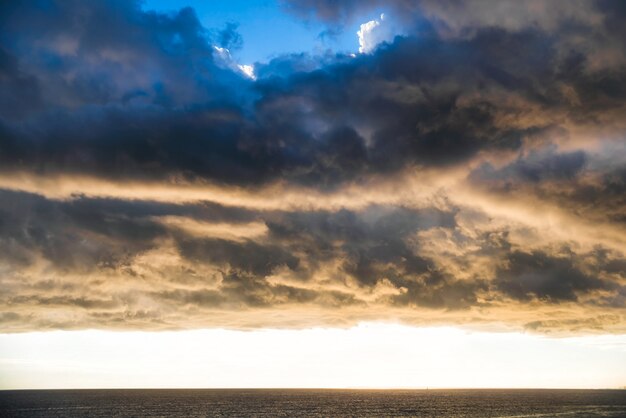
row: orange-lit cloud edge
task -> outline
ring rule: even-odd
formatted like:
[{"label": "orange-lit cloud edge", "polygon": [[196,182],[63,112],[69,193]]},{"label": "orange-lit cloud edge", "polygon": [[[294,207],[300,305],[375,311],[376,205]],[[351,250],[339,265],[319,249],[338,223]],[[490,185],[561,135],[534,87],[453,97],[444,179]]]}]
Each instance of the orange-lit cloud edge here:
[{"label": "orange-lit cloud edge", "polygon": [[[603,220],[607,215],[590,207],[585,214],[558,201],[537,197],[537,190],[527,189],[504,195],[468,180],[468,173],[485,162],[484,158],[453,170],[412,169],[391,178],[368,178],[327,193],[281,183],[253,189],[188,182],[121,182],[82,176],[38,176],[20,172],[0,177],[0,187],[66,205],[91,199],[128,202],[132,205],[172,205],[179,207],[217,205],[226,211],[251,211],[255,214],[245,219],[215,220],[203,215],[149,215],[142,218],[166,232],[149,239],[146,246],[113,266],[56,266],[35,250],[27,255],[34,261],[27,267],[9,271],[2,279],[6,292],[3,332],[17,332],[52,329],[166,330],[223,327],[231,329],[337,327],[350,327],[367,320],[423,326],[456,325],[478,330],[539,332],[560,335],[626,332],[625,309],[617,303],[601,302],[618,298],[619,287],[608,288],[574,289],[573,298],[560,300],[530,295],[517,298],[503,292],[493,283],[511,261],[504,255],[513,251],[530,256],[540,254],[552,261],[576,258],[576,271],[597,275],[599,248],[606,253],[603,263],[618,262],[626,251],[626,229]],[[372,283],[362,283],[349,267],[353,262],[337,240],[330,256],[318,261],[309,246],[298,248],[298,237],[286,239],[276,236],[272,229],[291,214],[332,216],[343,211],[362,218],[365,225],[373,225],[398,210],[416,211],[433,210],[453,213],[454,226],[438,226],[439,219],[423,220],[431,224],[402,236],[405,247],[430,261],[429,268],[448,277],[430,287],[422,287],[423,300],[407,300],[410,290],[386,276],[403,267],[376,265],[379,276]],[[225,254],[222,260],[206,260],[202,254],[183,254],[184,242],[221,243],[224,251],[241,252],[241,257],[254,257],[253,252],[270,247],[278,259],[269,269],[261,265],[263,287],[232,290],[228,275],[238,268]],[[86,243],[101,243],[124,252],[125,241],[88,229],[79,232]],[[608,283],[624,284],[620,270],[600,273]],[[506,240],[506,250],[497,247],[486,252],[490,240]],[[289,248],[299,261],[297,266],[290,265],[282,248]],[[417,275],[410,280],[423,283],[429,277]],[[591,174],[585,181],[594,183]]]}]

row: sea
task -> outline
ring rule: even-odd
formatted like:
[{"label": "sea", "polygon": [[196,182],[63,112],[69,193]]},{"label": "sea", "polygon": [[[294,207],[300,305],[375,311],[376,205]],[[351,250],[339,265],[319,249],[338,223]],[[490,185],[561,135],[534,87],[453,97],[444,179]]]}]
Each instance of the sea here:
[{"label": "sea", "polygon": [[557,417],[626,417],[626,390],[383,390],[264,389],[117,389],[113,390],[32,390],[0,391],[0,416],[5,417]]}]

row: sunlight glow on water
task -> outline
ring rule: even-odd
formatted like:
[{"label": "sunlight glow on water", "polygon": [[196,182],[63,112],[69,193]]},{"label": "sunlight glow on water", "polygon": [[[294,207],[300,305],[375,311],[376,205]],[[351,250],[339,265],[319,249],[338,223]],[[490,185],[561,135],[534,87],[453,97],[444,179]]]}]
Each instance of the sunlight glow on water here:
[{"label": "sunlight glow on water", "polygon": [[159,416],[182,417],[207,416],[306,416],[317,417],[340,416],[426,416],[449,417],[618,417],[626,414],[626,391],[560,390],[427,390],[415,391],[403,390],[379,391],[363,390],[232,390],[108,390],[0,392],[0,412],[4,411],[15,417],[35,417],[55,415],[73,417],[89,416],[94,417]]}]

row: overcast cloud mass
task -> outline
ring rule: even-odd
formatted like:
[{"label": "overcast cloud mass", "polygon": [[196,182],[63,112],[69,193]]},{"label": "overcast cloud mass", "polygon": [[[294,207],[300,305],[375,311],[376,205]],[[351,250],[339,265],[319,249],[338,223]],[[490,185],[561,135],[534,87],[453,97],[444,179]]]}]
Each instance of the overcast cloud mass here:
[{"label": "overcast cloud mass", "polygon": [[51,329],[149,329],[348,326],[362,320],[385,320],[416,324],[459,324],[552,333],[626,332],[626,2],[618,1],[376,1],[284,0],[282,8],[303,21],[323,22],[333,32],[371,12],[385,11],[377,24],[363,25],[364,52],[282,55],[248,69],[239,66],[227,51],[245,42],[232,24],[220,30],[203,27],[192,8],[167,13],[145,10],[139,2],[121,0],[2,1],[0,13],[0,326],[3,332]]}]

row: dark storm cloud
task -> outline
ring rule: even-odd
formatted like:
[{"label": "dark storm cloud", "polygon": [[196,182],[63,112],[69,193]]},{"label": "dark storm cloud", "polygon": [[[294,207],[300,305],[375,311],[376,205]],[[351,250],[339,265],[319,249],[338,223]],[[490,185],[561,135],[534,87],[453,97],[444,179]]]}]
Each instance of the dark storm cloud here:
[{"label": "dark storm cloud", "polygon": [[[250,286],[255,289],[276,289],[265,284],[263,279],[273,274],[281,267],[292,271],[295,278],[303,284],[312,279],[326,262],[336,261],[341,264],[340,272],[352,277],[364,288],[373,287],[384,278],[397,287],[410,287],[413,293],[398,300],[401,304],[411,303],[428,306],[444,305],[457,308],[465,306],[456,304],[462,298],[452,294],[444,296],[439,293],[446,293],[448,279],[440,278],[431,261],[415,254],[405,240],[418,231],[435,227],[450,228],[454,226],[454,214],[433,209],[416,211],[387,207],[371,207],[361,212],[342,211],[336,212],[297,212],[269,214],[266,223],[269,229],[268,239],[262,244],[251,241],[236,242],[219,239],[205,239],[187,238],[179,241],[180,254],[196,263],[206,263],[219,266],[226,274],[222,282],[243,291]],[[420,285],[427,296],[418,296]],[[440,285],[427,291],[428,283]]]},{"label": "dark storm cloud", "polygon": [[560,24],[575,23],[590,24],[598,13],[604,13],[612,22],[608,25],[612,29],[617,28],[615,16],[619,16],[624,13],[623,7],[614,1],[574,0],[564,4],[531,0],[501,0],[496,7],[489,0],[469,0],[463,1],[449,0],[346,0],[339,2],[331,0],[280,0],[285,10],[305,19],[313,19],[337,25],[368,17],[374,12],[383,12],[388,13],[408,24],[430,21],[444,32],[457,31],[464,36],[471,34],[477,28],[492,26],[514,30],[532,26],[544,29],[556,29]]},{"label": "dark storm cloud", "polygon": [[[424,38],[396,38],[395,42],[371,55],[360,56],[348,62],[326,67],[307,74],[297,74],[281,83],[274,79],[258,81],[263,93],[259,113],[264,121],[271,117],[268,126],[278,126],[303,136],[298,130],[307,124],[324,126],[336,120],[347,121],[364,130],[373,131],[371,142],[366,151],[353,152],[355,160],[350,166],[370,167],[374,170],[394,169],[408,163],[443,164],[467,158],[482,148],[501,147],[517,148],[524,136],[549,127],[540,125],[526,128],[496,126],[496,117],[502,115],[497,104],[486,93],[483,99],[463,100],[465,96],[485,90],[487,85],[526,96],[531,103],[548,108],[558,105],[558,97],[549,98],[544,90],[547,86],[535,85],[541,75],[553,75],[550,44],[536,33],[511,34],[496,30],[483,32],[474,40],[444,41],[431,35]],[[527,52],[515,57],[508,56],[508,51],[516,49]]]},{"label": "dark storm cloud", "polygon": [[416,253],[408,242],[409,238],[420,231],[435,228],[451,229],[455,227],[454,213],[434,209],[410,210],[402,208],[373,206],[359,213],[344,211],[333,213],[297,213],[289,214],[281,219],[268,223],[271,235],[282,241],[286,240],[292,248],[308,255],[307,262],[315,261],[319,263],[334,258],[342,259],[341,270],[355,279],[363,287],[373,287],[383,279],[397,288],[407,289],[402,295],[393,298],[393,304],[455,309],[466,308],[476,301],[476,294],[487,287],[479,281],[460,282],[438,270],[433,261]]},{"label": "dark storm cloud", "polygon": [[557,194],[557,198],[561,200],[572,204],[578,207],[589,208],[599,213],[607,221],[625,224],[626,220],[626,169],[622,167],[618,167],[611,170],[605,170],[594,173],[594,181],[590,182],[584,182],[582,178],[580,183],[570,190],[565,190]]},{"label": "dark storm cloud", "polygon": [[[126,101],[134,91],[139,100],[145,95],[150,103],[174,104],[185,95],[207,98],[223,92],[224,86],[215,82],[220,75],[228,80],[228,72],[218,72],[212,46],[208,41],[206,30],[201,25],[192,9],[186,7],[171,15],[142,11],[137,1],[98,1],[94,2],[41,0],[33,2],[12,2],[4,4],[2,14],[2,40],[9,53],[14,55],[16,68],[33,73],[36,80],[47,82],[43,95],[46,105],[77,106],[91,104],[107,104]],[[209,74],[213,77],[201,77]]]},{"label": "dark storm cloud", "polygon": [[578,151],[567,153],[555,153],[547,150],[544,152],[534,152],[524,157],[520,157],[514,162],[500,169],[494,169],[492,165],[487,164],[474,172],[471,176],[477,181],[517,181],[535,183],[550,180],[572,180],[583,170],[587,161],[587,156],[583,151]]},{"label": "dark storm cloud", "polygon": [[79,197],[69,201],[49,200],[37,195],[0,189],[0,259],[18,269],[36,262],[37,257],[42,257],[57,268],[71,272],[80,271],[86,272],[101,269],[117,269],[138,254],[155,247],[155,240],[172,236],[172,232],[155,218],[167,216],[189,217],[201,221],[243,223],[259,218],[257,213],[237,208],[226,208],[212,203],[199,203],[186,206],[145,201],[129,201],[110,199],[94,199]]},{"label": "dark storm cloud", "polygon": [[225,240],[206,239],[204,240],[193,240],[181,242],[180,249],[183,256],[197,262],[205,262],[220,265],[225,265],[251,274],[253,278],[268,276],[276,267],[285,266],[294,269],[298,267],[298,259],[282,248],[274,246],[259,245],[253,242],[236,243]]},{"label": "dark storm cloud", "polygon": [[489,288],[487,282],[481,279],[467,280],[457,280],[450,276],[437,271],[429,273],[424,279],[418,281],[412,280],[403,280],[402,286],[408,290],[405,293],[393,298],[393,304],[401,306],[410,306],[417,307],[422,306],[430,308],[465,309],[472,307],[480,306],[479,295],[485,293]]},{"label": "dark storm cloud", "polygon": [[379,279],[386,278],[393,282],[405,276],[413,277],[428,272],[431,265],[429,261],[413,253],[405,239],[420,230],[436,227],[452,228],[455,224],[454,213],[430,209],[417,211],[391,207],[371,207],[362,212],[356,213],[344,210],[333,213],[326,212],[310,213],[290,213],[278,219],[270,220],[267,224],[271,235],[279,240],[288,242],[291,247],[308,254],[308,263],[318,263],[338,256],[344,259],[342,266],[343,271],[353,276],[357,281],[366,286],[374,286]]},{"label": "dark storm cloud", "polygon": [[610,285],[596,276],[586,274],[574,265],[572,259],[565,257],[555,257],[539,252],[528,253],[517,251],[508,254],[503,266],[497,271],[496,285],[504,294],[516,299],[527,300],[534,298],[541,299],[553,302],[577,300],[577,293],[586,293],[592,290],[605,289]]},{"label": "dark storm cloud", "polygon": [[4,48],[0,47],[0,113],[10,118],[17,117],[41,106],[40,88],[35,77],[21,73],[17,64],[17,59],[8,52]]},{"label": "dark storm cloud", "polygon": [[34,263],[37,256],[42,256],[58,268],[73,271],[89,271],[95,268],[105,268],[122,262],[125,257],[149,248],[151,240],[163,235],[165,231],[161,225],[146,218],[144,214],[137,216],[126,216],[119,211],[108,211],[106,206],[95,208],[80,201],[70,202],[57,202],[48,200],[40,196],[25,193],[0,190],[0,245],[3,249],[1,257],[4,263],[23,265]]},{"label": "dark storm cloud", "polygon": [[571,211],[575,215],[598,221],[623,224],[626,219],[626,171],[623,166],[607,163],[599,157],[580,151],[558,153],[549,148],[531,152],[518,158],[509,164],[496,169],[491,164],[487,163],[473,171],[468,178],[477,186],[486,188],[495,193],[510,196],[524,193],[546,202],[553,202]]},{"label": "dark storm cloud", "polygon": [[[522,127],[500,122],[535,107],[546,112],[559,111],[590,117],[600,110],[617,106],[626,97],[624,73],[613,69],[590,75],[582,71],[589,58],[582,50],[562,58],[558,52],[559,35],[548,36],[533,28],[510,33],[501,28],[482,28],[470,39],[443,39],[427,27],[419,36],[403,36],[371,55],[325,57],[311,71],[298,70],[297,57],[282,57],[259,68],[259,74],[273,74],[253,82],[224,62],[213,46],[237,41],[233,25],[213,36],[201,26],[191,8],[170,15],[141,11],[134,2],[56,2],[50,1],[37,8],[18,3],[6,7],[2,37],[5,41],[2,100],[7,111],[0,115],[2,169],[96,174],[103,177],[161,179],[176,176],[245,185],[281,180],[322,188],[358,178],[362,175],[398,171],[416,164],[442,166],[467,160],[483,149],[518,149],[526,137],[554,127],[555,121],[540,120]],[[519,94],[526,102],[511,108],[499,106],[500,94]],[[572,106],[571,95],[577,95],[582,106]],[[21,118],[10,117],[20,111]]]}]

